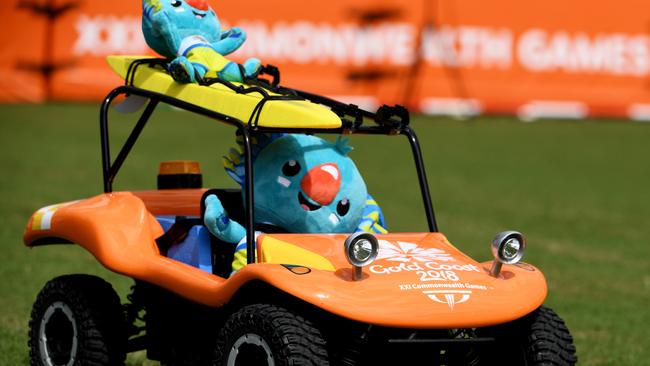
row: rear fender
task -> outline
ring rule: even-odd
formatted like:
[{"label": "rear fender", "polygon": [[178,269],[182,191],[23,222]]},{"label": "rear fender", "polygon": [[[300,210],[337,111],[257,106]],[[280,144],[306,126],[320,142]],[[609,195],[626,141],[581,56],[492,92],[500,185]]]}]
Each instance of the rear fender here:
[{"label": "rear fender", "polygon": [[155,243],[155,238],[163,234],[162,229],[153,216],[149,214],[141,200],[129,193],[115,193],[100,195],[89,199],[58,204],[42,208],[35,212],[30,219],[24,234],[24,241],[27,246],[41,245],[45,243],[50,243],[57,239],[79,244],[95,256],[98,260],[111,269],[120,269],[120,272],[134,272],[128,268],[132,261],[127,259],[135,254],[159,254],[158,248]]},{"label": "rear fender", "polygon": [[155,239],[163,234],[163,230],[155,218],[147,209],[142,199],[129,192],[120,192],[99,195],[89,199],[50,206],[40,209],[32,215],[25,230],[23,240],[28,247],[56,241],[76,243],[91,253],[103,266],[112,271],[170,289],[182,296],[204,303],[214,303],[215,299],[208,296],[223,283],[223,279],[193,267],[160,255]]}]

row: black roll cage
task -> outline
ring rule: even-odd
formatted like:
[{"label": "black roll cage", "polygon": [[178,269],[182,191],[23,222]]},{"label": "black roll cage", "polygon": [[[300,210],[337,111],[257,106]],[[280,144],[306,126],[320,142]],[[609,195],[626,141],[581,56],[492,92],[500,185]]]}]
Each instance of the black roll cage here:
[{"label": "black roll cage", "polygon": [[[166,64],[170,60],[158,59],[135,60],[129,68],[124,85],[114,89],[105,97],[100,110],[100,129],[104,193],[113,192],[113,181],[154,111],[160,102],[234,126],[242,138],[245,160],[244,200],[245,204],[245,222],[247,241],[247,260],[249,264],[255,262],[254,237],[254,199],[251,137],[258,133],[350,134],[383,135],[402,135],[408,138],[416,166],[423,201],[430,233],[438,230],[431,200],[420,145],[416,134],[409,126],[409,113],[404,107],[383,105],[376,113],[363,110],[355,105],[342,103],[329,98],[297,90],[279,86],[279,71],[274,66],[264,66],[262,73],[273,77],[272,82],[259,78],[245,80],[251,87],[238,86],[222,79],[199,80],[202,85],[222,84],[240,94],[257,93],[262,94],[262,99],[254,109],[248,122],[183,101],[166,95],[135,87],[133,83],[136,70],[141,66],[166,68]],[[342,127],[335,129],[272,128],[258,126],[258,120],[265,103],[279,100],[306,100],[328,107],[342,119]],[[148,98],[148,103],[114,161],[111,164],[108,123],[109,108],[114,100],[121,95]],[[371,120],[376,123],[368,127],[367,120]],[[268,90],[280,95],[269,95]]]}]

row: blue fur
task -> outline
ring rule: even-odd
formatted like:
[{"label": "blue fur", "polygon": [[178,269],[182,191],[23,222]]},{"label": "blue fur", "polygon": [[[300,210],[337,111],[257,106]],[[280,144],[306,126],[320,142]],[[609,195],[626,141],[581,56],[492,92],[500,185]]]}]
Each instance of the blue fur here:
[{"label": "blue fur", "polygon": [[[335,145],[317,137],[305,135],[292,134],[275,136],[259,135],[258,140],[264,149],[256,150],[254,165],[255,213],[256,221],[275,225],[295,233],[353,233],[362,219],[367,193],[366,185],[354,163],[346,154],[350,149],[340,149],[342,145],[341,141]],[[335,163],[341,173],[341,187],[333,201],[317,210],[309,211],[302,209],[298,199],[299,192],[308,197],[301,189],[301,181],[310,169],[325,163]],[[219,218],[226,214],[216,196],[210,196],[206,201],[206,225],[215,235],[228,242],[238,242],[237,238],[230,235],[232,228],[216,224]],[[290,160],[296,160],[302,168],[297,175],[290,177],[282,174],[282,167]],[[344,215],[337,214],[337,206],[342,199],[348,199],[351,209]],[[282,177],[290,182],[289,188],[278,183],[278,177]],[[243,182],[243,176],[231,173],[239,183]],[[330,219],[332,213],[340,220],[336,225]],[[243,237],[244,233],[243,228],[235,230]],[[229,225],[242,226],[230,219]],[[243,160],[237,167],[241,174]]]},{"label": "blue fur", "polygon": [[[292,134],[281,137],[266,147],[254,162],[255,191],[263,194],[256,194],[255,203],[256,221],[272,223],[293,232],[304,233],[353,233],[362,216],[367,193],[366,185],[352,160],[329,142],[314,136]],[[340,190],[332,202],[314,211],[304,211],[297,200],[300,191],[303,195],[300,182],[310,169],[325,163],[333,163],[337,165],[342,178]],[[292,177],[287,177],[282,174],[282,167],[290,160],[296,160],[302,168],[298,174]],[[337,213],[337,203],[346,198],[350,203],[350,211],[343,217]],[[288,188],[280,185],[277,180],[280,176],[292,182]],[[332,213],[340,220],[337,224],[332,223],[329,218]]]},{"label": "blue fur", "polygon": [[[237,27],[222,32],[220,22],[214,10],[210,7],[206,12],[195,9],[184,0],[143,0],[142,28],[146,42],[154,50],[161,55],[172,60],[170,67],[171,74],[178,82],[196,82],[198,77],[203,78],[206,74],[218,76],[230,81],[242,81],[244,76],[252,77],[258,73],[260,68],[259,60],[252,58],[245,62],[243,76],[236,63],[227,60],[226,65],[214,71],[206,64],[205,59],[187,59],[189,50],[180,54],[182,41],[191,37],[201,37],[201,42],[191,48],[202,48],[208,59],[219,59],[237,50],[246,41],[246,35],[244,31]],[[173,3],[180,6],[172,6]],[[197,14],[204,17],[199,18]]]},{"label": "blue fur", "polygon": [[[296,233],[350,233],[360,230],[379,233],[377,225],[383,226],[383,216],[380,209],[368,194],[366,186],[355,164],[347,155],[351,150],[346,141],[340,139],[334,144],[314,136],[294,134],[263,135],[256,136],[253,148],[253,158],[255,201],[255,222],[271,224]],[[336,164],[341,178],[341,185],[333,200],[317,209],[308,211],[303,208],[298,198],[300,193],[312,204],[316,204],[302,188],[301,183],[303,179],[311,169],[325,163]],[[227,242],[239,243],[238,248],[244,250],[245,228],[240,224],[227,218],[227,214],[218,198],[212,194],[206,200],[205,225],[214,235]],[[239,183],[243,184],[243,155],[235,150],[231,150],[230,154],[224,160],[227,172]],[[295,160],[302,167],[297,174],[290,176],[283,173],[283,168],[289,160]],[[344,199],[349,200],[349,211],[342,215],[337,210],[337,206]],[[371,212],[378,212],[379,222],[369,222],[366,216]],[[233,261],[233,269],[240,269],[243,263],[236,265]],[[329,218],[334,214],[337,219],[335,223]],[[278,181],[289,182],[287,187]]]},{"label": "blue fur", "polygon": [[245,231],[244,227],[235,221],[228,218],[220,200],[214,195],[210,195],[205,199],[206,208],[204,216],[204,222],[208,230],[225,242],[235,243],[240,241],[245,235]]}]

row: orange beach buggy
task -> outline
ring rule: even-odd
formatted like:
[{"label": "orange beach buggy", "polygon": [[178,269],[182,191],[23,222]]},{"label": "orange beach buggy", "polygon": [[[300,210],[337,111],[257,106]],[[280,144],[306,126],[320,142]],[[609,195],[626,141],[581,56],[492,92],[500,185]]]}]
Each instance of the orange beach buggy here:
[{"label": "orange beach buggy", "polygon": [[[49,206],[36,211],[30,219],[23,238],[28,247],[59,243],[73,243],[84,247],[107,269],[132,278],[135,283],[124,305],[108,282],[93,276],[78,274],[55,277],[44,286],[34,303],[29,333],[31,365],[123,365],[127,353],[146,349],[147,357],[167,365],[575,365],[576,359],[572,338],[562,319],[543,304],[548,291],[544,275],[532,265],[520,261],[527,243],[519,232],[500,232],[492,242],[493,261],[478,263],[451,244],[436,225],[419,144],[405,108],[384,106],[375,113],[316,95],[279,86],[279,74],[273,66],[264,68],[271,80],[255,79],[239,85],[216,79],[188,85],[176,84],[164,69],[165,60],[136,57],[111,57],[108,62],[127,82],[110,93],[101,107],[100,122],[104,192],[92,198]],[[258,132],[389,135],[406,137],[414,157],[429,232],[380,234],[289,234],[267,228],[253,248],[255,226],[251,141]],[[155,108],[163,103],[233,126],[242,138],[246,160],[244,193],[234,190],[201,188],[200,174],[193,163],[173,162],[162,164],[158,190],[115,193],[112,183]],[[217,194],[232,217],[247,225],[248,265],[229,278],[234,247],[210,235],[201,220],[205,195]],[[116,97],[124,95],[147,106],[117,156],[112,160],[109,147],[108,111]]]}]

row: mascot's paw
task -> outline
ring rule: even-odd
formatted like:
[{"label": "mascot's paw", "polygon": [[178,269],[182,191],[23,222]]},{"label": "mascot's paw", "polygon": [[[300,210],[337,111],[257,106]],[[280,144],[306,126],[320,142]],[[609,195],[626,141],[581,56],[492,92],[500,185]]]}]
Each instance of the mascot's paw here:
[{"label": "mascot's paw", "polygon": [[216,235],[221,232],[225,229],[228,223],[226,213],[220,200],[216,195],[210,195],[205,199],[205,204],[206,208],[204,216],[204,223],[207,228],[211,232]]},{"label": "mascot's paw", "polygon": [[233,82],[241,82],[244,80],[239,67],[235,62],[230,62],[220,71],[216,74],[222,79]]},{"label": "mascot's paw", "polygon": [[261,70],[261,62],[259,59],[255,58],[250,58],[244,62],[243,66],[245,73],[246,77],[253,78],[257,76]]},{"label": "mascot's paw", "polygon": [[223,39],[227,38],[236,39],[246,39],[246,34],[241,28],[237,27],[234,27],[229,30],[222,33],[221,38]]},{"label": "mascot's paw", "polygon": [[205,200],[205,204],[204,223],[207,229],[216,237],[228,243],[237,243],[245,237],[246,233],[245,229],[238,223],[228,217],[227,213],[218,197],[215,195],[209,195]]},{"label": "mascot's paw", "polygon": [[174,80],[181,83],[191,83],[196,82],[195,74],[195,70],[192,64],[186,57],[180,56],[173,60],[169,65],[169,71]]}]

